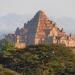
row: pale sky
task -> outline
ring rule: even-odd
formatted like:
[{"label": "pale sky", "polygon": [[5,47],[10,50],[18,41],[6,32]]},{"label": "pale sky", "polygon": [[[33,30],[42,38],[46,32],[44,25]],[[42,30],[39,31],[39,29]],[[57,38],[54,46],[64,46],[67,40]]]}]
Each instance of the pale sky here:
[{"label": "pale sky", "polygon": [[22,15],[31,14],[35,14],[39,9],[40,11],[40,9],[45,11],[47,14],[47,15],[52,16],[56,16],[57,17],[62,16],[75,17],[75,0],[0,0],[0,16],[12,13],[14,13]]}]

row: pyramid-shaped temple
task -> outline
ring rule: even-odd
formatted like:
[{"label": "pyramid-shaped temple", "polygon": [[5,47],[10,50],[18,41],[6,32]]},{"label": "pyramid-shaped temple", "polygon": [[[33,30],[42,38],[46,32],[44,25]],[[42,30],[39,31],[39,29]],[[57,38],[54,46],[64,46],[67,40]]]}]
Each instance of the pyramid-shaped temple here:
[{"label": "pyramid-shaped temple", "polygon": [[[16,40],[15,39],[16,46],[17,48],[18,46],[16,41],[19,40],[18,43],[18,44],[22,44],[23,48],[25,43],[26,46],[27,45],[33,45],[37,44],[35,45],[46,43],[50,44],[51,43],[61,43],[67,45],[65,46],[75,47],[75,40],[71,35],[70,33],[70,35],[66,35],[66,34],[63,29],[64,28],[60,29],[58,28],[54,22],[47,17],[45,13],[41,10],[36,13],[36,14],[31,20],[24,24],[24,27],[20,28],[22,29],[17,28],[15,32],[15,36]],[[16,38],[19,37],[18,39]]]}]

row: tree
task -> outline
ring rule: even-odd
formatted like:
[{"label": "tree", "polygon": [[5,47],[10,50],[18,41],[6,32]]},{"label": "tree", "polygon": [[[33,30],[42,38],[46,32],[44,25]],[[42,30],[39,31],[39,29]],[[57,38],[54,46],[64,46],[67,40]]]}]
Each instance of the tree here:
[{"label": "tree", "polygon": [[3,39],[2,39],[0,43],[1,44],[0,47],[1,45],[1,50],[10,50],[14,48],[14,44],[11,40]]}]

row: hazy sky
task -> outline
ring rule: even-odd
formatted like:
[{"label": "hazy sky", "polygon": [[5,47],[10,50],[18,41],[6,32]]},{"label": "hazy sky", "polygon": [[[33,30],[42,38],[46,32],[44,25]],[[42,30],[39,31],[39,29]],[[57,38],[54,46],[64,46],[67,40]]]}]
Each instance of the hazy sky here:
[{"label": "hazy sky", "polygon": [[14,13],[23,15],[30,14],[35,14],[39,9],[40,11],[40,9],[45,11],[45,13],[46,11],[49,16],[59,16],[57,17],[62,16],[75,17],[75,0],[0,0],[0,16],[3,15],[9,14],[10,13]]}]

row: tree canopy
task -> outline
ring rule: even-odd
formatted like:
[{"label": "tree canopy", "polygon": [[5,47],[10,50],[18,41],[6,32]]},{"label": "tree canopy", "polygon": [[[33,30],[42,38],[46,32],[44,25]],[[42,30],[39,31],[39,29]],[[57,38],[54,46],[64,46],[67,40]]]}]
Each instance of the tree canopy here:
[{"label": "tree canopy", "polygon": [[65,46],[60,44],[60,45],[55,44],[52,44],[48,45],[42,45],[28,46],[27,48],[23,49],[16,49],[14,50],[4,51],[0,53],[0,64],[4,65],[4,67],[8,68],[17,72],[18,72],[23,75],[75,75],[75,55],[70,48],[66,47]]}]

